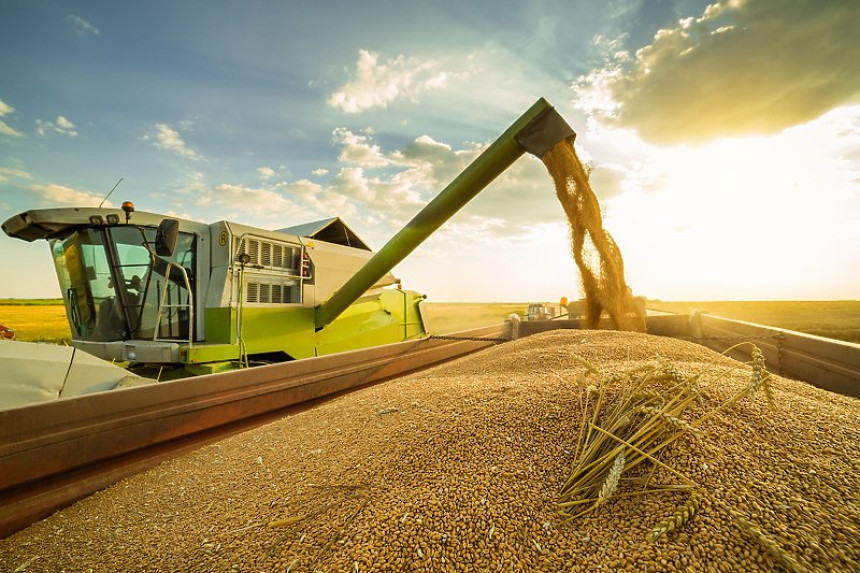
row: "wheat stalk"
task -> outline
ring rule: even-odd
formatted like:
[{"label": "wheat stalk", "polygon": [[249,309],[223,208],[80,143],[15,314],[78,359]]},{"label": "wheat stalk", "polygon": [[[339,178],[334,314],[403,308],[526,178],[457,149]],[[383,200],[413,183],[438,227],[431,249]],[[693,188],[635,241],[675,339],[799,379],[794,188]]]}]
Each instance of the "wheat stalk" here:
[{"label": "wheat stalk", "polygon": [[642,457],[641,459],[647,459],[679,477],[689,485],[694,487],[698,487],[700,486],[670,466],[658,460],[648,453],[638,448],[631,443],[619,437],[614,435],[599,427],[590,425],[590,427],[601,434],[605,435],[631,449]]},{"label": "wheat stalk", "polygon": [[[703,401],[696,384],[714,365],[715,360],[692,377],[685,375],[671,361],[658,357],[655,361],[620,375],[609,377],[600,373],[596,367],[579,357],[573,357],[577,363],[585,365],[587,372],[583,376],[595,375],[594,383],[586,385],[580,378],[580,406],[582,414],[572,472],[560,492],[559,513],[567,521],[592,513],[609,499],[689,489],[689,498],[670,516],[657,523],[646,537],[652,544],[661,537],[681,528],[698,514],[704,492],[698,484],[659,459],[669,446],[689,432],[698,437],[702,435],[701,424],[750,395],[763,391],[771,408],[775,407],[772,375],[767,372],[764,355],[758,347],[747,342],[751,349],[749,383],[721,404],[689,421],[692,408]],[[775,560],[792,572],[805,571],[796,559],[742,516],[732,511],[743,530]],[[650,489],[648,485],[659,467],[681,480],[682,485],[667,485]],[[639,491],[618,493],[621,473],[634,474],[629,483]],[[634,470],[640,463],[651,462],[653,466],[650,476],[637,477]],[[717,371],[711,384],[729,376],[743,366]]]}]

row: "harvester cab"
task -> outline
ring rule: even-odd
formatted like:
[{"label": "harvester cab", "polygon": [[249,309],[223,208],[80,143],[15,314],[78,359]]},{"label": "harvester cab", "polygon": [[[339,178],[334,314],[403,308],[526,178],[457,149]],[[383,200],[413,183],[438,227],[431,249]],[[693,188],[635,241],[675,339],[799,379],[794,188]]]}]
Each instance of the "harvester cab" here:
[{"label": "harvester cab", "polygon": [[124,223],[118,210],[79,208],[31,211],[8,220],[2,227],[7,234],[29,240],[46,239],[50,244],[71,330],[73,346],[105,359],[148,364],[180,364],[193,373],[211,372],[254,361],[269,362],[303,358],[425,336],[418,292],[383,290],[397,281],[387,272],[344,313],[340,324],[315,332],[313,310],[362,266],[371,254],[366,244],[339,218],[274,232],[224,221],[209,225],[137,211]]},{"label": "harvester cab", "polygon": [[121,209],[73,208],[26,211],[7,220],[1,227],[8,236],[28,241],[46,239],[50,246],[69,321],[74,346],[102,358],[138,364],[173,365],[191,373],[209,373],[257,362],[271,362],[305,358],[428,336],[422,312],[423,296],[413,291],[387,287],[400,284],[390,270],[526,151],[540,157],[560,140],[575,137],[574,132],[545,100],[540,99],[376,254],[339,217],[274,231],[223,221],[207,224],[136,211],[131,203],[124,203]]}]

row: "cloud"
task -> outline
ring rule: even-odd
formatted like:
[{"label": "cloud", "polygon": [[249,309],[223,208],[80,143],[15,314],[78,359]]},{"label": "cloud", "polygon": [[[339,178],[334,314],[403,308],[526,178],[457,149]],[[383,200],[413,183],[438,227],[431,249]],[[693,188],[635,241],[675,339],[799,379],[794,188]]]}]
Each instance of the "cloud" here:
[{"label": "cloud", "polygon": [[666,174],[660,190],[628,194],[614,205],[608,224],[630,264],[631,280],[666,298],[684,296],[697,300],[718,300],[730,295],[772,299],[774,294],[789,300],[804,291],[839,289],[846,279],[836,277],[860,255],[857,231],[858,186],[856,164],[845,156],[858,145],[854,134],[838,134],[847,126],[860,127],[860,106],[839,108],[812,122],[784,130],[781,134],[717,140],[703,145],[655,149],[652,165]]},{"label": "cloud", "polygon": [[275,175],[275,171],[269,167],[262,167],[257,169],[261,179],[266,180],[271,179]]},{"label": "cloud", "polygon": [[365,167],[382,167],[391,164],[391,159],[384,156],[379,146],[370,143],[370,138],[373,132],[368,132],[364,135],[356,134],[345,128],[336,128],[333,132],[332,141],[342,146],[339,156],[339,160],[346,163],[356,164]]},{"label": "cloud", "polygon": [[860,100],[860,74],[855,73],[860,56],[860,42],[854,25],[860,20],[860,3],[810,0],[786,3],[779,0],[720,0],[707,8],[701,17],[681,20],[675,28],[659,30],[652,43],[631,56],[623,52],[612,55],[606,67],[580,79],[575,86],[579,105],[606,121],[637,129],[644,138],[658,143],[707,140],[720,137],[748,134],[774,134],[792,126],[811,121],[834,108]]},{"label": "cloud", "polygon": [[74,124],[62,116],[58,116],[56,122],[57,129],[70,130],[74,129]]},{"label": "cloud", "polygon": [[[179,195],[189,195],[195,197],[195,202],[199,205],[204,206],[208,204],[208,194],[210,189],[205,182],[205,178],[203,172],[195,171],[186,174],[184,182],[182,181],[177,191]],[[162,198],[153,194],[152,198]],[[174,203],[176,203],[175,198],[174,196]]]},{"label": "cloud", "polygon": [[454,150],[450,145],[434,140],[431,136],[423,135],[418,137],[412,142],[392,155],[406,165],[424,165],[432,169],[433,173],[434,185],[452,180],[460,172],[475,158],[482,149],[480,146],[472,145],[460,150]]},{"label": "cloud", "polygon": [[33,179],[33,176],[29,173],[19,169],[13,168],[4,167],[0,167],[0,182],[5,181],[11,178],[22,179]]},{"label": "cloud", "polygon": [[[102,202],[103,196],[98,195],[85,191],[77,190],[66,186],[54,184],[47,185],[32,185],[28,189],[36,193],[43,205],[54,206],[58,205],[88,207],[96,207]],[[103,206],[108,207],[112,206],[111,202],[106,200]]]},{"label": "cloud", "polygon": [[[4,135],[16,138],[22,138],[24,135],[7,124],[4,121],[0,120],[0,135]],[[0,101],[0,118],[1,118],[14,112],[14,108],[13,108],[1,100]]]},{"label": "cloud", "polygon": [[205,204],[218,206],[225,209],[250,214],[262,220],[292,220],[296,218],[305,219],[310,211],[273,188],[259,187],[250,187],[241,185],[221,184],[211,189],[205,198]]},{"label": "cloud", "polygon": [[[332,183],[331,190],[349,197],[364,212],[372,213],[393,228],[399,228],[415,215],[486,149],[487,144],[468,144],[459,149],[423,134],[399,149],[387,153],[375,143],[371,133],[358,137],[345,130],[336,130],[342,147],[340,158],[345,163]],[[521,235],[535,224],[561,220],[562,212],[556,200],[551,180],[541,162],[529,157],[517,161],[475,198],[454,220],[461,230],[468,227],[488,240],[503,235]]]},{"label": "cloud", "polygon": [[312,171],[312,174],[316,176],[323,176],[329,173],[330,172],[326,169],[322,168],[317,168]]},{"label": "cloud", "polygon": [[469,159],[477,155],[474,147],[455,151],[450,145],[439,142],[426,135],[419,136],[401,149],[385,153],[378,144],[374,143],[372,130],[367,130],[362,134],[357,134],[345,128],[336,128],[333,132],[332,141],[341,146],[338,159],[343,163],[369,170],[386,168],[403,171],[411,170],[409,177],[416,181],[420,173],[424,173],[423,182],[436,186],[440,181],[452,178],[467,165]]},{"label": "cloud", "polygon": [[[378,241],[388,238],[415,215],[485,149],[487,145],[469,144],[459,148],[423,135],[396,149],[386,150],[375,141],[371,131],[355,133],[343,128],[333,130],[333,140],[339,147],[340,165],[324,183],[306,179],[276,180],[277,174],[258,183],[226,183],[207,185],[202,174],[195,171],[182,185],[178,192],[199,208],[214,211],[218,218],[236,218],[270,229],[329,216],[344,216],[367,240]],[[502,235],[522,235],[536,224],[562,220],[562,210],[557,204],[551,181],[542,164],[537,159],[522,159],[502,175],[446,228],[449,232],[486,241]]]},{"label": "cloud", "polygon": [[400,151],[395,152],[395,158],[413,162],[425,162],[437,167],[441,167],[448,163],[454,154],[451,146],[435,140],[431,137],[426,135],[422,135],[406,146]]},{"label": "cloud", "polygon": [[384,213],[384,220],[395,226],[402,225],[424,205],[427,198],[432,196],[444,186],[442,182],[453,171],[459,171],[466,162],[464,156],[472,152],[455,151],[449,146],[437,143],[427,136],[420,136],[402,149],[386,153],[374,142],[371,130],[360,136],[342,127],[333,131],[333,141],[341,146],[339,159],[343,165],[331,182],[331,191],[348,198],[364,208],[377,213]]},{"label": "cloud", "polygon": [[314,199],[322,189],[316,184],[305,180],[288,183],[265,184],[256,186],[227,183],[212,185],[206,184],[203,172],[191,172],[178,190],[179,195],[188,196],[191,202],[199,208],[216,210],[218,219],[239,219],[270,228],[283,227],[296,221],[304,221],[319,218],[317,208],[325,208],[318,199]]},{"label": "cloud", "polygon": [[144,135],[143,140],[152,141],[156,148],[173,152],[183,157],[190,159],[201,159],[201,156],[195,151],[187,146],[179,133],[166,124],[156,124],[155,128],[156,130],[154,134],[150,134]]},{"label": "cloud", "polygon": [[20,138],[24,137],[22,133],[16,130],[8,125],[4,121],[0,120],[0,135],[4,135],[16,138]]},{"label": "cloud", "polygon": [[335,177],[332,184],[332,190],[342,197],[357,201],[372,202],[375,198],[375,193],[370,189],[371,181],[366,178],[363,168],[358,167],[343,167]]},{"label": "cloud", "polygon": [[590,173],[589,180],[595,192],[601,201],[609,199],[623,194],[625,190],[625,185],[629,177],[628,171],[621,165],[603,164],[594,168]]},{"label": "cloud", "polygon": [[348,218],[357,214],[358,206],[355,200],[362,192],[360,180],[349,180],[348,175],[346,182],[337,177],[333,185],[326,187],[305,179],[292,182],[284,182],[279,184],[277,188],[313,215],[304,217],[307,221],[310,217],[329,216],[335,215]]},{"label": "cloud", "polygon": [[54,122],[36,119],[37,126],[36,131],[39,136],[44,136],[48,133],[55,133],[75,138],[79,135],[74,124],[65,117],[60,115]]},{"label": "cloud", "polygon": [[352,115],[376,107],[383,108],[399,98],[414,98],[424,91],[440,88],[448,83],[455,74],[440,69],[440,62],[432,60],[423,61],[413,57],[408,58],[403,55],[380,62],[379,54],[360,49],[356,67],[355,78],[347,83],[329,97],[328,104]]},{"label": "cloud", "polygon": [[73,24],[76,34],[81,37],[88,35],[100,36],[99,30],[94,26],[85,20],[77,16],[69,14],[67,17],[69,21]]}]

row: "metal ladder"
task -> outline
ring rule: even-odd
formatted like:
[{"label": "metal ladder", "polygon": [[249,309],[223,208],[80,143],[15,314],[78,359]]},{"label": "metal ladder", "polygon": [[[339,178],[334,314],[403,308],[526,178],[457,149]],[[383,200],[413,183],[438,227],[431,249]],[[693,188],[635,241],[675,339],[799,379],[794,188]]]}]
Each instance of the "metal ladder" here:
[{"label": "metal ladder", "polygon": [[[188,307],[189,313],[188,346],[189,348],[193,347],[194,317],[194,303],[193,294],[186,269],[181,265],[175,261],[171,261],[167,264],[165,275],[166,279],[165,286],[161,293],[160,299],[153,336],[153,342],[159,340],[158,336],[161,322],[165,308],[177,308]],[[168,284],[172,266],[177,268],[183,277],[188,294],[188,303],[165,304],[165,298],[169,288]]]}]

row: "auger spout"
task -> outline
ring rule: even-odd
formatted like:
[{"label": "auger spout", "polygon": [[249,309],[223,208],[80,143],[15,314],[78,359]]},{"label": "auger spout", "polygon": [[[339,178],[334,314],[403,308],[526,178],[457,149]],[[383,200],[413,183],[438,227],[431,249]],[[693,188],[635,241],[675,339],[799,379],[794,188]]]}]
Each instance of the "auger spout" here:
[{"label": "auger spout", "polygon": [[315,313],[316,330],[320,330],[333,321],[381,278],[415,249],[445,222],[526,152],[532,153],[540,158],[562,140],[575,137],[575,132],[544,98],[540,98],[493,143],[428,204],[408,223],[353,276],[325,302],[317,307]]}]

